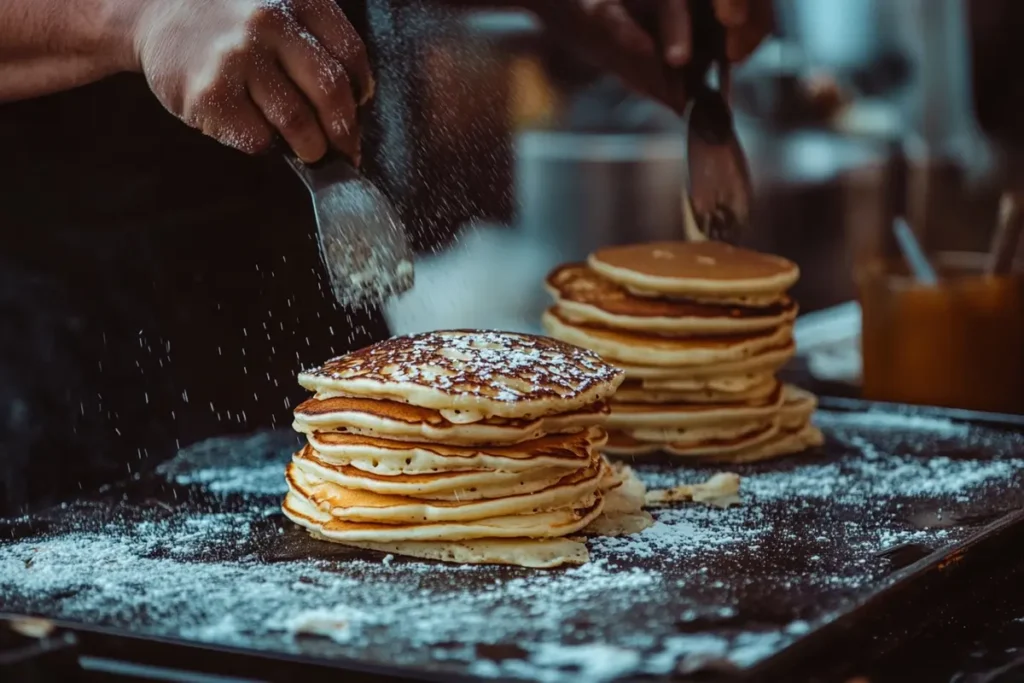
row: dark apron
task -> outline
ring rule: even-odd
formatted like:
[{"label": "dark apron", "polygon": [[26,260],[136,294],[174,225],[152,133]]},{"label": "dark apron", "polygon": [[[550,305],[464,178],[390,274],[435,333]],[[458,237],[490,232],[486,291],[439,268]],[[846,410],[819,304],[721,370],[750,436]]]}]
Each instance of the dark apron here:
[{"label": "dark apron", "polygon": [[163,110],[139,77],[122,76],[66,93],[0,107],[0,513],[47,503],[61,495],[142,470],[171,455],[177,446],[214,435],[290,424],[290,410],[305,393],[295,384],[295,371],[387,335],[381,317],[338,310],[323,283],[309,202],[300,183],[278,158],[252,158],[223,147],[185,126]]}]

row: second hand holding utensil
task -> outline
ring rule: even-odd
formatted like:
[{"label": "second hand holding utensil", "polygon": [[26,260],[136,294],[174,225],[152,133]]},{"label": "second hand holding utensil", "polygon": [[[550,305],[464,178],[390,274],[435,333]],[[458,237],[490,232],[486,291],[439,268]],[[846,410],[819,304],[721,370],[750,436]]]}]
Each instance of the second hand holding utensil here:
[{"label": "second hand holding utensil", "polygon": [[[711,0],[696,0],[691,2],[693,47],[691,65],[684,67],[685,83],[690,101],[687,123],[687,144],[689,204],[698,229],[708,238],[732,242],[743,235],[749,223],[752,190],[748,165],[735,131],[731,109],[726,98],[730,83],[730,65],[726,54],[725,31],[715,16]],[[717,66],[717,89],[711,88],[706,80],[712,64]]]}]

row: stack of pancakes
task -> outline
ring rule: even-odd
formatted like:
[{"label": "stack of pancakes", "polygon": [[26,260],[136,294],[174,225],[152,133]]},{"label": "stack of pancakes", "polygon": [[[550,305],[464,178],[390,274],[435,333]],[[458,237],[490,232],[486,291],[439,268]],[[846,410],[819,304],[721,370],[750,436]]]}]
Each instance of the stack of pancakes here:
[{"label": "stack of pancakes", "polygon": [[286,473],[289,490],[283,507],[286,515],[318,538],[364,548],[445,561],[502,563],[539,567],[585,562],[586,546],[570,538],[601,517],[609,490],[626,489],[623,470],[614,470],[598,452],[608,437],[602,426],[609,413],[607,399],[623,380],[622,372],[602,361],[597,354],[549,338],[500,332],[444,331],[395,338],[339,358],[298,376],[301,385],[317,393],[296,408],[294,427],[307,436],[307,445],[295,455]]},{"label": "stack of pancakes", "polygon": [[798,307],[785,293],[799,278],[799,268],[790,261],[714,241],[656,243],[603,249],[591,255],[587,263],[562,265],[549,275],[546,285],[557,303],[544,314],[544,329],[556,338],[593,350],[625,371],[627,378],[612,400],[606,453],[632,455],[661,451],[680,456],[732,462],[750,462],[801,451],[822,441],[821,433],[809,422],[817,404],[814,396],[794,387],[781,385],[774,375],[795,353],[792,330]]}]

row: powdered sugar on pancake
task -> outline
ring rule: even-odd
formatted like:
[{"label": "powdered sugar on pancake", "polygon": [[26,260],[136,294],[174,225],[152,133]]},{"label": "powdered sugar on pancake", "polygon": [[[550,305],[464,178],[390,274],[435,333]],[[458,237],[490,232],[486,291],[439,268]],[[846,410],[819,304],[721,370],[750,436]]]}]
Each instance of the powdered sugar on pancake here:
[{"label": "powdered sugar on pancake", "polygon": [[308,389],[403,400],[416,405],[447,410],[467,410],[511,416],[562,411],[601,400],[615,389],[622,380],[622,373],[600,359],[597,354],[562,342],[534,335],[489,331],[456,330],[397,337],[333,360],[320,367],[300,374],[299,382]]}]

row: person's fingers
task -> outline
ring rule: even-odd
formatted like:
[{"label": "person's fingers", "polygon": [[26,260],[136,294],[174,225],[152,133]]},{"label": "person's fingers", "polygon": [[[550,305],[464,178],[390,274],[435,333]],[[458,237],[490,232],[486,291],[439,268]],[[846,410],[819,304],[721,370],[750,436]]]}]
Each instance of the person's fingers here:
[{"label": "person's fingers", "polygon": [[285,36],[275,48],[280,66],[306,99],[314,108],[322,130],[328,137],[332,145],[358,164],[360,155],[357,107],[352,90],[352,86],[345,68],[322,47],[313,35],[300,29],[292,36]]},{"label": "person's fingers", "polygon": [[210,87],[193,100],[184,103],[181,119],[189,125],[224,144],[249,154],[261,152],[273,144],[274,132],[247,92],[244,82],[231,78],[225,78]]},{"label": "person's fingers", "polygon": [[327,152],[328,142],[317,120],[315,112],[285,72],[276,64],[265,65],[248,83],[248,90],[252,100],[270,124],[274,127],[289,146],[302,161],[309,163],[319,160]]},{"label": "person's fingers", "polygon": [[747,22],[750,15],[749,0],[714,0],[714,9],[717,20],[727,28],[733,28],[742,26]]},{"label": "person's fingers", "polygon": [[744,59],[754,52],[766,36],[773,30],[775,21],[774,9],[772,0],[748,0],[748,14],[746,23],[728,31],[727,42],[727,54],[730,60],[735,61]]},{"label": "person's fingers", "polygon": [[345,68],[359,105],[365,104],[373,96],[375,85],[365,44],[338,5],[333,0],[297,0],[296,11],[299,19],[317,39],[321,46]]},{"label": "person's fingers", "polygon": [[682,66],[689,62],[692,53],[691,22],[687,0],[660,0],[659,7],[659,28],[665,60],[670,66]]},{"label": "person's fingers", "polygon": [[759,27],[764,35],[770,34],[775,28],[775,21],[776,19],[773,0],[749,0],[749,23]]},{"label": "person's fingers", "polygon": [[[664,102],[677,111],[682,111],[686,102],[685,91],[680,84],[670,80],[670,70],[665,69],[665,54],[657,49],[655,37],[646,30],[619,0],[581,0],[581,4],[587,11],[588,17],[603,39],[597,50],[605,55],[604,63],[635,89]],[[655,13],[651,19],[661,19]]]},{"label": "person's fingers", "polygon": [[608,48],[632,56],[647,56],[656,53],[654,39],[635,20],[619,0],[581,0],[581,7],[589,18],[599,24],[612,43]]},{"label": "person's fingers", "polygon": [[244,100],[238,102],[236,111],[231,121],[219,126],[217,130],[212,136],[223,144],[249,154],[256,154],[264,151],[272,146],[275,136],[275,132],[257,106],[247,94]]},{"label": "person's fingers", "polygon": [[765,36],[765,32],[762,27],[754,25],[745,25],[734,29],[728,29],[726,37],[726,50],[727,58],[731,61],[739,61],[744,59],[754,52]]}]

